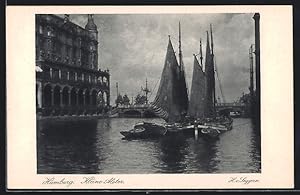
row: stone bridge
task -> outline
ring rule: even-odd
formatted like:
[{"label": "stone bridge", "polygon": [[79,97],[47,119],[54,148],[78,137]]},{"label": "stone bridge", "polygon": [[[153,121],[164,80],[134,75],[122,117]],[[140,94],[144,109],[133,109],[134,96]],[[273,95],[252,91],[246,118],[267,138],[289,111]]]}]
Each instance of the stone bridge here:
[{"label": "stone bridge", "polygon": [[217,103],[216,106],[216,110],[219,111],[225,110],[237,112],[244,113],[246,111],[247,107],[248,106],[244,103]]},{"label": "stone bridge", "polygon": [[153,111],[150,106],[150,104],[144,104],[140,105],[120,105],[117,107],[113,109],[112,108],[111,115],[116,115],[117,113],[119,117],[148,117],[148,118],[152,117],[156,117],[155,113]]},{"label": "stone bridge", "polygon": [[[120,117],[156,117],[156,115],[152,108],[151,108],[150,104],[143,104],[141,105],[119,105],[119,106],[112,109],[111,111],[111,115],[117,115]],[[242,103],[217,103],[216,105],[216,109],[218,112],[224,110],[236,112],[238,112],[242,114],[245,112],[246,108],[246,104]]]}]

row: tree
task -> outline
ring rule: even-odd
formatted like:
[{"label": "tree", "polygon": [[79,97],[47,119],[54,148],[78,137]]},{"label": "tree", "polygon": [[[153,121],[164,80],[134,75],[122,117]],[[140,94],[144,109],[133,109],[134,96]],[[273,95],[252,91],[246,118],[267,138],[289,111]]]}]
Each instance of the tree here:
[{"label": "tree", "polygon": [[139,104],[141,96],[140,95],[139,93],[135,98],[135,104],[134,102],[135,105]]},{"label": "tree", "polygon": [[244,94],[240,97],[238,102],[246,104],[250,104],[251,102],[251,97],[250,93],[245,94],[243,93]]},{"label": "tree", "polygon": [[119,103],[121,105],[124,103],[122,95],[119,94],[117,97],[117,100],[116,98],[115,102],[118,107]]},{"label": "tree", "polygon": [[138,94],[135,98],[135,104],[138,105],[145,104],[147,99],[145,95],[142,95]]},{"label": "tree", "polygon": [[126,94],[123,96],[123,104],[125,105],[129,105],[130,104],[130,100]]}]

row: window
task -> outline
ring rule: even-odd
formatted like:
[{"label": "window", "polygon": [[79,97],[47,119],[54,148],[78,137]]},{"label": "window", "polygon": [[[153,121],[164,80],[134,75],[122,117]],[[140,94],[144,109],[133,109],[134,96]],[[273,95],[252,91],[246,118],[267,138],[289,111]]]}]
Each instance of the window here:
[{"label": "window", "polygon": [[43,28],[40,24],[39,26],[39,33],[42,34],[43,34]]}]

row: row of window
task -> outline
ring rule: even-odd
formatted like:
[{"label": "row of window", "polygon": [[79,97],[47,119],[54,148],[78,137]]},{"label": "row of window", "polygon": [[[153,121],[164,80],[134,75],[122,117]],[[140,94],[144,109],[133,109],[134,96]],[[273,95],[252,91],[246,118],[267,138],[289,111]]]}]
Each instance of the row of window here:
[{"label": "row of window", "polygon": [[54,54],[60,59],[56,59],[59,60],[66,59],[68,63],[70,60],[74,62],[74,64],[78,64],[80,62],[77,62],[78,60],[83,62],[87,62],[91,67],[92,68],[97,65],[97,60],[98,58],[96,50],[93,50],[87,51],[81,48],[72,47],[58,42],[57,41],[37,39],[36,51],[36,55],[39,56],[43,54],[45,55],[46,51],[48,53]]},{"label": "row of window", "polygon": [[81,81],[91,83],[97,84],[96,83],[107,85],[108,83],[108,81],[106,77],[98,77],[98,78],[94,75],[93,75],[86,73],[80,73],[67,71],[63,71],[59,69],[56,69],[47,67],[43,69],[43,73],[45,77],[53,79],[59,79],[71,81]]},{"label": "row of window", "polygon": [[79,36],[66,33],[58,30],[53,27],[49,26],[45,26],[39,25],[38,30],[38,34],[39,34],[45,37],[49,37],[54,38],[54,37],[59,41],[65,44],[66,44],[77,47],[82,47],[80,46],[85,45],[88,43],[89,45],[94,43],[89,41],[84,39],[84,40]]}]

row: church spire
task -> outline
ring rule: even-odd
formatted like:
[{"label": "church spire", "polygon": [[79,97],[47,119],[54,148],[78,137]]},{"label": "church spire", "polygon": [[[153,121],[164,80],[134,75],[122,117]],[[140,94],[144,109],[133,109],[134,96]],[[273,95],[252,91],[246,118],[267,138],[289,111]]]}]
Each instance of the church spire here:
[{"label": "church spire", "polygon": [[93,14],[88,14],[88,21],[85,27],[86,30],[93,31],[97,31],[97,27],[95,23],[94,22]]},{"label": "church spire", "polygon": [[98,33],[96,24],[94,22],[93,14],[88,14],[88,20],[86,25],[85,28],[89,33],[90,36],[93,40],[98,41]]}]

